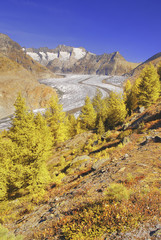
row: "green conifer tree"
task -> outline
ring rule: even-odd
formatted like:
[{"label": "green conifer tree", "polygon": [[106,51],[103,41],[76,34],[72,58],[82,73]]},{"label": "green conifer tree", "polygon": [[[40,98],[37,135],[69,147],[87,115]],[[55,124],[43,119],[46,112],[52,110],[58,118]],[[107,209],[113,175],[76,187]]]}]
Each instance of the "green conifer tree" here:
[{"label": "green conifer tree", "polygon": [[95,128],[96,121],[96,117],[97,115],[95,111],[91,102],[90,98],[87,96],[85,100],[85,104],[82,108],[81,113],[79,117],[81,121],[81,126],[83,129],[87,129],[90,130],[94,128]]}]

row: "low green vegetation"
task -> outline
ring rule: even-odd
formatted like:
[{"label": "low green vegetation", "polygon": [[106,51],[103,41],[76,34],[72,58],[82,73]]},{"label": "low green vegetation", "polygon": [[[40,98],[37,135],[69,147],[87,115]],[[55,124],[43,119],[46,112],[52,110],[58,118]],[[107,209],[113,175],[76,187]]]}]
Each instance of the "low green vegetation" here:
[{"label": "low green vegetation", "polygon": [[123,200],[128,200],[130,196],[130,193],[128,189],[122,184],[116,183],[114,183],[112,184],[108,187],[106,194],[107,198],[110,202],[116,201],[114,202],[121,202]]},{"label": "low green vegetation", "polygon": [[12,233],[9,232],[7,228],[3,227],[0,223],[0,240],[23,240],[23,237],[21,236],[16,236]]}]

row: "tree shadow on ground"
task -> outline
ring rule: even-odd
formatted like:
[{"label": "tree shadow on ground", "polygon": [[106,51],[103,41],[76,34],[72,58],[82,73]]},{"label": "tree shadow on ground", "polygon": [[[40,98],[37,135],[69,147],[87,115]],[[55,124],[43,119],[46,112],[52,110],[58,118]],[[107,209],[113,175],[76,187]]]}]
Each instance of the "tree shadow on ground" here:
[{"label": "tree shadow on ground", "polygon": [[121,140],[116,142],[115,142],[102,147],[96,150],[89,153],[89,155],[92,154],[98,153],[108,148],[116,147],[123,141]]}]

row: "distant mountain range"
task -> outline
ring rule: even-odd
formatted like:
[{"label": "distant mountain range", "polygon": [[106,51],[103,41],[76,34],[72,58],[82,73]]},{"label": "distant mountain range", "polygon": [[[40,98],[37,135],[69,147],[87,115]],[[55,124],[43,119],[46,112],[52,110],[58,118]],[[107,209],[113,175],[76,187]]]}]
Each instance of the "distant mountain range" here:
[{"label": "distant mountain range", "polygon": [[109,54],[97,55],[89,52],[83,48],[68,47],[64,45],[59,45],[56,49],[41,48],[37,49],[33,48],[23,48],[17,43],[4,34],[0,33],[0,118],[5,117],[14,112],[14,107],[13,105],[18,92],[22,92],[23,96],[26,98],[29,108],[38,108],[45,107],[50,97],[57,93],[51,88],[39,83],[36,79],[59,77],[56,73],[85,74],[117,75],[124,75],[133,80],[135,80],[144,66],[151,62],[156,66],[161,60],[161,52],[153,56],[143,63],[139,64],[126,61],[120,53],[116,52]]},{"label": "distant mountain range", "polygon": [[56,73],[68,73],[81,74],[116,75],[121,75],[126,73],[137,67],[140,64],[136,63],[127,62],[119,52],[115,52],[110,54],[97,55],[89,52],[85,49],[81,47],[79,48],[71,47],[63,45],[59,45],[56,49],[41,48],[36,49],[34,48],[23,48],[24,52],[38,62],[45,66],[53,72]]}]

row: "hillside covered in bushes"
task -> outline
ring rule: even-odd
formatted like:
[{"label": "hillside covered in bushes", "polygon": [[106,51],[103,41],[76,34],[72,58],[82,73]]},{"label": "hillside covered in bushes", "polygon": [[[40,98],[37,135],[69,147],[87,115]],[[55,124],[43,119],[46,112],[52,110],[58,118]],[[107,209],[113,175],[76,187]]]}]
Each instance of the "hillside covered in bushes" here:
[{"label": "hillside covered in bushes", "polygon": [[[145,67],[133,85],[127,80],[122,96],[111,91],[109,96],[103,99],[99,90],[92,100],[87,96],[80,115],[77,119],[72,115],[64,113],[57,97],[51,99],[48,107],[45,113],[35,115],[27,109],[24,98],[19,94],[14,105],[15,111],[11,128],[7,131],[1,132],[0,141],[0,239],[112,239],[159,239],[161,228],[161,218],[160,205],[161,201],[160,184],[161,167],[160,163],[161,141],[161,67],[156,68],[151,64]],[[8,235],[14,231],[14,235]]]}]

